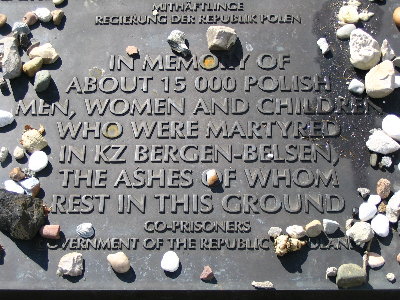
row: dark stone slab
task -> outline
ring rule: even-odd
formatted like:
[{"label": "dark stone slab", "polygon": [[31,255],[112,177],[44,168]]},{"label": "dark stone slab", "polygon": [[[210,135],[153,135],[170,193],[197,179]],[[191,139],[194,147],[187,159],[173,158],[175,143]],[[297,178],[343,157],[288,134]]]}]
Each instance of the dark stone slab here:
[{"label": "dark stone slab", "polygon": [[[347,263],[362,264],[363,249],[345,239],[345,221],[352,217],[352,210],[363,202],[356,189],[363,186],[374,191],[378,178],[389,178],[395,192],[400,186],[398,167],[387,170],[372,169],[365,142],[370,130],[379,126],[384,113],[399,113],[398,90],[386,99],[377,101],[348,93],[346,82],[353,78],[363,78],[364,73],[354,70],[349,62],[348,41],[336,41],[336,14],[343,1],[243,1],[243,11],[212,11],[215,0],[207,1],[211,6],[197,8],[196,12],[166,11],[162,7],[153,13],[153,2],[120,0],[112,1],[67,1],[62,7],[66,15],[59,26],[49,23],[37,23],[31,27],[33,39],[52,44],[61,57],[56,62],[42,67],[51,73],[52,80],[48,89],[40,94],[34,91],[32,79],[24,75],[9,82],[9,91],[1,95],[1,108],[17,113],[15,127],[0,128],[1,144],[12,150],[17,146],[25,125],[44,126],[49,147],[45,149],[50,162],[46,169],[38,173],[42,190],[38,196],[52,209],[48,223],[61,225],[62,235],[60,241],[49,241],[37,236],[31,241],[17,241],[0,233],[0,243],[5,249],[5,255],[0,261],[0,289],[32,290],[248,290],[256,292],[251,281],[272,281],[276,290],[336,290],[335,280],[325,279],[325,268]],[[305,225],[316,218],[321,221],[325,218],[338,221],[342,227],[335,235],[306,239],[307,245],[300,250],[278,258],[267,232],[271,226]],[[388,238],[375,238],[370,250],[384,256],[387,262],[380,270],[368,270],[368,282],[359,289],[396,289],[396,285],[387,281],[385,275],[398,269],[399,236],[394,227]],[[400,53],[399,33],[390,18],[395,2],[364,4],[376,16],[360,25],[380,42],[386,37],[396,51]],[[230,52],[209,52],[205,33],[210,25],[225,25],[235,29],[239,40]],[[11,24],[38,7],[56,8],[51,1],[1,1],[2,9]],[[56,275],[57,265],[62,256],[74,250],[83,254],[85,271],[81,277],[60,278]],[[175,28],[184,31],[192,57],[182,58],[171,50],[166,38]],[[130,259],[132,268],[128,273],[117,276],[107,264],[107,254],[124,251]],[[175,250],[180,258],[180,268],[172,274],[164,273],[160,266],[162,255],[169,250]],[[83,240],[75,233],[76,226],[85,222],[92,222],[96,233],[92,239]],[[7,180],[10,169],[19,166],[26,167],[29,159],[13,160],[4,163],[1,181]],[[211,188],[204,183],[207,169],[217,169],[220,182]],[[315,42],[325,36],[332,47],[331,55],[322,56]],[[202,282],[199,277],[205,265],[212,267],[216,281]],[[137,46],[140,54],[130,58],[125,51],[127,46]],[[334,105],[328,114],[315,113],[327,104]],[[300,113],[296,113],[305,98],[313,100]],[[257,172],[265,178],[265,183],[253,182]],[[97,100],[105,109],[103,114],[93,108]],[[65,131],[68,125],[77,132],[75,137]],[[322,182],[330,171],[337,177]],[[0,28],[1,35],[10,34],[10,28]],[[148,125],[148,136],[137,128]],[[216,127],[227,124],[218,136]],[[21,51],[23,62],[29,61],[26,53]],[[400,161],[396,153],[393,157],[396,166]],[[212,100],[220,106],[212,109]],[[265,156],[271,150],[275,158]]]}]

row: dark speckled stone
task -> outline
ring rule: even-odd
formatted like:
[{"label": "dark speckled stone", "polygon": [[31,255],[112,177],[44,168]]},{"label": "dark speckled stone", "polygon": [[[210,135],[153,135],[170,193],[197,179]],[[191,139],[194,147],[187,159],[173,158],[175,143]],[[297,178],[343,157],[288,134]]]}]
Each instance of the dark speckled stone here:
[{"label": "dark speckled stone", "polygon": [[43,200],[26,195],[22,195],[10,192],[0,188],[0,230],[7,232],[14,238],[24,240],[28,240],[33,239],[45,221],[46,216],[45,216],[43,208]]}]

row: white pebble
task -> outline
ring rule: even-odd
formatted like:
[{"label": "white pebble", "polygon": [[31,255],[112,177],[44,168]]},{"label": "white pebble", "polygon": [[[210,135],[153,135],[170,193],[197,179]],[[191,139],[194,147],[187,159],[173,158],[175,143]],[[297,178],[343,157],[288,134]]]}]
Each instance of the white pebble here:
[{"label": "white pebble", "polygon": [[4,147],[1,147],[0,150],[0,163],[2,163],[7,159],[9,152],[8,148]]},{"label": "white pebble", "polygon": [[325,38],[320,38],[317,42],[317,44],[319,47],[323,55],[327,53],[329,51],[330,51],[328,42],[327,41]]},{"label": "white pebble", "polygon": [[400,149],[400,145],[392,138],[386,134],[383,130],[379,130],[375,129],[371,131],[372,133],[369,137],[367,142],[366,143],[366,147],[367,145],[368,149],[374,152],[380,153],[385,155],[388,154],[395,152]]},{"label": "white pebble", "polygon": [[376,215],[377,211],[377,207],[371,203],[365,202],[366,203],[362,203],[359,208],[359,219],[362,221],[367,221],[371,219]]},{"label": "white pebble", "polygon": [[336,232],[339,229],[340,225],[339,223],[333,220],[327,219],[323,219],[323,224],[324,232],[327,234],[332,234]]},{"label": "white pebble", "polygon": [[343,22],[344,23],[348,23],[352,24],[353,23],[357,23],[359,19],[359,16],[358,11],[356,6],[350,5],[344,5],[346,6],[342,6],[339,11],[338,16],[339,21]]},{"label": "white pebble", "polygon": [[275,238],[282,234],[282,228],[278,227],[271,227],[268,232],[268,235],[271,237]]},{"label": "white pebble", "polygon": [[395,78],[395,84],[394,82],[395,89],[400,88],[400,75],[396,75]]},{"label": "white pebble", "polygon": [[0,110],[0,127],[2,127],[6,126],[10,124],[14,121],[14,117],[12,113],[8,112],[9,111]]},{"label": "white pebble", "polygon": [[53,4],[58,5],[62,4],[64,1],[65,0],[53,0]]},{"label": "white pebble", "polygon": [[41,151],[35,151],[30,157],[29,159],[28,166],[29,169],[35,172],[38,172],[42,170],[47,167],[48,162],[48,158],[45,152]]},{"label": "white pebble", "polygon": [[378,205],[381,201],[381,199],[379,195],[370,195],[368,198],[367,202],[374,205]]},{"label": "white pebble", "polygon": [[16,147],[13,152],[13,156],[17,159],[21,159],[24,158],[25,154],[24,150],[21,147],[17,146]]},{"label": "white pebble", "polygon": [[387,237],[389,233],[389,220],[386,216],[382,214],[378,214],[373,218],[371,222],[371,226],[373,230],[378,236],[383,237]]},{"label": "white pebble", "polygon": [[349,91],[355,94],[361,95],[363,94],[365,90],[365,86],[364,83],[357,79],[351,79],[353,80],[349,83],[348,88]]},{"label": "white pebble", "polygon": [[400,140],[400,118],[393,114],[388,114],[390,115],[385,116],[382,122],[382,130],[390,137],[396,140]]},{"label": "white pebble", "polygon": [[7,180],[4,182],[4,186],[5,190],[19,194],[24,194],[24,190],[19,184],[12,180]]},{"label": "white pebble", "polygon": [[380,165],[384,166],[382,167],[390,168],[392,164],[392,159],[388,156],[383,156],[381,160]]},{"label": "white pebble", "polygon": [[162,259],[161,262],[161,268],[165,271],[170,272],[174,272],[178,270],[179,266],[179,258],[177,254],[173,251],[169,251],[164,254]]},{"label": "white pebble", "polygon": [[50,10],[46,8],[37,8],[34,12],[37,16],[40,21],[44,22],[48,22],[52,20],[52,16]]},{"label": "white pebble", "polygon": [[346,24],[337,30],[336,33],[337,38],[342,39],[349,39],[350,37],[351,32],[356,29],[356,26],[353,24]]},{"label": "white pebble", "polygon": [[286,232],[290,237],[298,239],[304,237],[306,234],[305,230],[302,226],[296,225],[291,225],[293,226],[289,226],[286,228]]},{"label": "white pebble", "polygon": [[389,273],[386,275],[386,279],[391,282],[394,282],[396,279],[395,275],[393,273]]},{"label": "white pebble", "polygon": [[78,225],[76,229],[76,232],[79,236],[87,239],[92,237],[95,233],[95,231],[92,224],[90,223],[83,223],[79,225]]}]

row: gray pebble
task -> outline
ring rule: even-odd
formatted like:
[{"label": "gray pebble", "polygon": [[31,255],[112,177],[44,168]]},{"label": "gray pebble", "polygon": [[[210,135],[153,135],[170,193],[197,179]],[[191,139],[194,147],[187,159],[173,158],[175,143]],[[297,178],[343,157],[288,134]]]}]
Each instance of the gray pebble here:
[{"label": "gray pebble", "polygon": [[35,76],[34,87],[36,92],[42,92],[46,90],[49,86],[51,80],[51,76],[49,71],[47,70],[42,70],[38,72],[37,72]]}]

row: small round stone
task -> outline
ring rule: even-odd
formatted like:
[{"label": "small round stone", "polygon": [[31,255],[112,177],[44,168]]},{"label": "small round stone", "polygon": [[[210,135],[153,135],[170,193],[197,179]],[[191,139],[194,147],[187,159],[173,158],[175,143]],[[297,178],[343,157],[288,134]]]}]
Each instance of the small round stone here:
[{"label": "small round stone", "polygon": [[394,274],[392,273],[388,273],[386,276],[386,278],[388,281],[393,283],[394,281],[395,283],[396,278]]},{"label": "small round stone", "polygon": [[400,7],[398,7],[394,10],[393,15],[393,20],[396,26],[400,27]]},{"label": "small round stone", "polygon": [[53,4],[56,5],[60,5],[65,1],[63,0],[53,0]]},{"label": "small round stone", "polygon": [[399,253],[396,258],[397,262],[400,263],[400,253]]},{"label": "small round stone", "polygon": [[7,16],[4,14],[0,14],[0,27],[4,26],[7,22]]},{"label": "small round stone", "polygon": [[307,236],[312,237],[316,237],[320,235],[323,229],[322,223],[318,220],[313,220],[305,226],[305,229]]},{"label": "small round stone", "polygon": [[374,205],[378,205],[381,201],[381,197],[378,195],[370,195],[368,198],[367,202]]},{"label": "small round stone", "polygon": [[34,12],[38,17],[39,20],[43,22],[48,22],[52,20],[52,16],[50,10],[46,8],[37,8]]},{"label": "small round stone", "polygon": [[161,268],[165,271],[170,272],[174,272],[178,270],[180,261],[178,255],[173,251],[167,251],[163,256],[161,263]]},{"label": "small round stone", "polygon": [[118,252],[114,254],[110,254],[107,256],[107,260],[110,264],[113,270],[117,273],[125,273],[129,271],[131,267],[129,259],[124,252]]},{"label": "small round stone", "polygon": [[300,239],[306,235],[306,232],[303,226],[295,225],[291,225],[293,226],[288,226],[286,229],[286,233],[292,238]]},{"label": "small round stone", "polygon": [[51,76],[49,71],[47,70],[40,70],[42,71],[38,71],[35,75],[34,86],[35,91],[38,92],[43,92],[49,87],[51,80]]},{"label": "small round stone", "polygon": [[29,169],[35,172],[38,172],[42,170],[47,167],[48,162],[48,158],[45,152],[41,151],[36,151],[30,156],[28,164]]},{"label": "small round stone", "polygon": [[378,268],[384,265],[385,264],[385,260],[382,256],[378,254],[373,252],[369,252],[368,255],[368,265],[372,268]]},{"label": "small round stone", "polygon": [[53,20],[54,25],[58,26],[59,25],[60,25],[62,20],[64,16],[64,14],[63,10],[59,9],[58,9],[56,10],[55,10],[51,12]]},{"label": "small round stone", "polygon": [[388,236],[390,228],[389,225],[389,220],[386,215],[380,214],[378,214],[373,218],[371,222],[371,226],[373,230],[377,235],[381,237],[385,237]]},{"label": "small round stone", "polygon": [[359,208],[359,219],[362,221],[367,221],[371,219],[376,215],[377,211],[377,207],[371,203],[365,202],[361,204]]},{"label": "small round stone", "polygon": [[38,16],[33,12],[27,12],[24,16],[22,20],[23,20],[24,24],[25,23],[29,26],[34,25],[38,20]]}]

